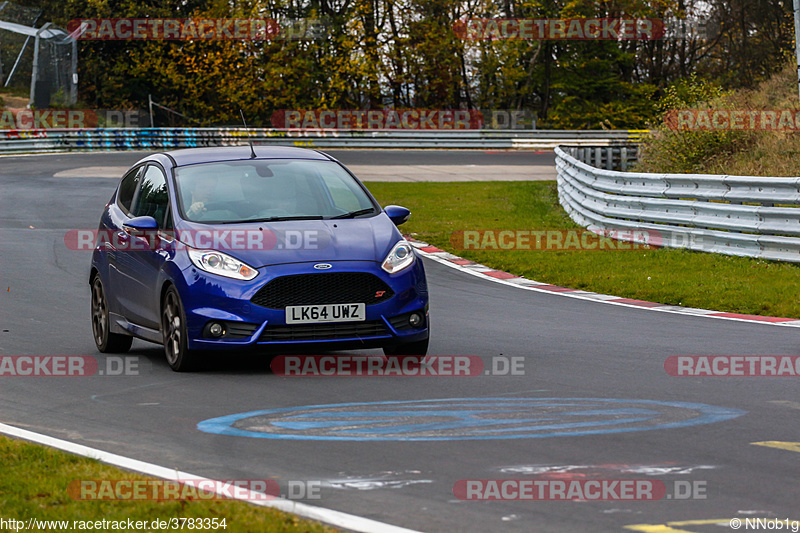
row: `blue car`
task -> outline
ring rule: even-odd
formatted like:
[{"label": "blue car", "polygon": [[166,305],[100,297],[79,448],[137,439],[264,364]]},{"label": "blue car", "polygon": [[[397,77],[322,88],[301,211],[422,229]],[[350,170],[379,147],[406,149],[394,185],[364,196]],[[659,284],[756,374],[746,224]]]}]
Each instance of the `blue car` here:
[{"label": "blue car", "polygon": [[428,292],[422,262],[397,228],[411,216],[409,210],[395,205],[382,209],[363,184],[335,159],[318,151],[286,147],[245,146],[178,150],[151,155],[139,161],[125,174],[101,217],[90,273],[92,325],[96,346],[101,352],[126,353],[135,337],[163,345],[170,368],[176,371],[191,370],[199,352],[253,350],[272,355],[291,349],[322,351],[344,349],[381,348],[387,356],[425,357],[429,341]]}]

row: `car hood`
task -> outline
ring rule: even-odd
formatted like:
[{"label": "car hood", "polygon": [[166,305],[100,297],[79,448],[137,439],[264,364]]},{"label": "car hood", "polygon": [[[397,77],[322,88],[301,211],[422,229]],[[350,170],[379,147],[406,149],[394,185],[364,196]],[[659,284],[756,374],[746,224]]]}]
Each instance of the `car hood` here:
[{"label": "car hood", "polygon": [[374,217],[351,219],[280,221],[273,222],[211,225],[180,221],[176,226],[176,237],[185,245],[200,249],[212,249],[227,253],[256,268],[279,264],[306,262],[352,261],[369,261],[382,262],[393,246],[401,237],[400,232],[384,212]]}]

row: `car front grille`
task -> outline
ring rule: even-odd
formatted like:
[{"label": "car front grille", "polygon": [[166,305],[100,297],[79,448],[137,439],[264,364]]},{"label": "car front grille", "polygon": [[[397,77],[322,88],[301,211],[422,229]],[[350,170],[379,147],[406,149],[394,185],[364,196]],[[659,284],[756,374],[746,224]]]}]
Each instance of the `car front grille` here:
[{"label": "car front grille", "polygon": [[294,341],[306,341],[367,338],[389,336],[383,321],[366,321],[364,322],[334,323],[304,324],[267,326],[259,338],[259,342]]},{"label": "car front grille", "polygon": [[374,274],[363,272],[339,272],[335,273],[304,274],[283,276],[273,279],[260,289],[250,300],[253,304],[272,309],[284,309],[288,306],[351,303],[364,303],[369,306],[390,299],[394,294],[390,287]]}]

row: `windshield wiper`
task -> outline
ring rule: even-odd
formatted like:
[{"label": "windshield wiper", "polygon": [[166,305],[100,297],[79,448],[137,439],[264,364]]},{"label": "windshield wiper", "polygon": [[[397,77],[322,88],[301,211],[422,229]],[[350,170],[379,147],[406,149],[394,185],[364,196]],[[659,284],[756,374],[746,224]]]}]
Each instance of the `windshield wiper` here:
[{"label": "windshield wiper", "polygon": [[232,221],[225,221],[224,224],[239,224],[254,223],[297,220],[322,220],[325,218],[320,215],[307,215],[303,216],[281,216],[261,218],[251,219],[247,219]]},{"label": "windshield wiper", "polygon": [[354,217],[366,214],[372,213],[376,210],[373,208],[367,208],[331,217],[331,219],[337,219],[354,218]]}]

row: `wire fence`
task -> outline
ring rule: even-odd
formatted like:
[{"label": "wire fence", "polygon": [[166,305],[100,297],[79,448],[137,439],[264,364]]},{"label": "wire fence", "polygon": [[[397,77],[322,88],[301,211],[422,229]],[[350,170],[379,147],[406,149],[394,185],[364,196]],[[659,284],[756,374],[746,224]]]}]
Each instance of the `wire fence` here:
[{"label": "wire fence", "polygon": [[5,1],[0,1],[0,86],[28,95],[29,105],[39,109],[74,105],[77,101],[78,72],[77,41],[64,30],[49,23],[40,26],[41,10],[21,6]]}]

